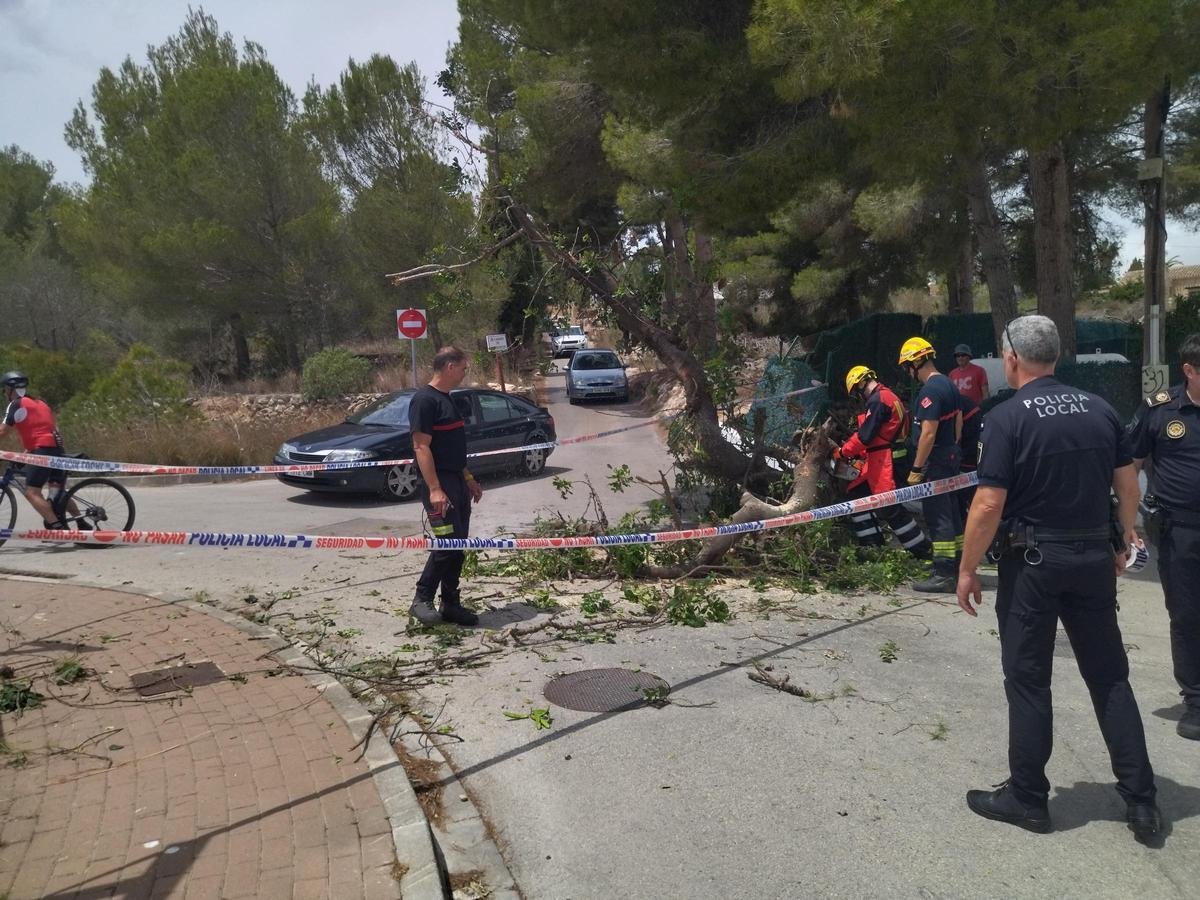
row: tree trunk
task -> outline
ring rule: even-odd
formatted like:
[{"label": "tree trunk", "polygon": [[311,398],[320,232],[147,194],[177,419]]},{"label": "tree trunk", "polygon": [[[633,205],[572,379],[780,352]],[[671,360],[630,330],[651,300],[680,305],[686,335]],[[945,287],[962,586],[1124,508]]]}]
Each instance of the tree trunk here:
[{"label": "tree trunk", "polygon": [[[699,447],[698,463],[711,473],[740,483],[746,475],[747,455],[724,438],[703,365],[693,354],[680,347],[670,333],[644,317],[634,304],[618,291],[619,285],[614,275],[604,266],[585,269],[569,251],[559,246],[546,234],[528,211],[514,201],[509,207],[514,227],[521,230],[530,242],[575,280],[613,311],[619,327],[647,345],[683,385],[686,401],[685,411],[691,415]],[[768,468],[760,462],[753,474],[761,474]]]},{"label": "tree trunk", "polygon": [[667,222],[659,231],[663,255],[662,269],[663,279],[662,317],[660,324],[667,330],[674,333],[678,316],[679,303],[675,272],[675,264],[674,249],[675,243],[671,223]]},{"label": "tree trunk", "polygon": [[[798,458],[794,457],[792,494],[784,504],[774,504],[761,500],[749,492],[743,493],[739,510],[729,519],[727,524],[737,524],[788,515],[817,506],[824,469],[823,465],[834,445],[829,436],[830,422],[808,435],[797,434],[793,436],[793,444],[797,444],[800,437],[805,439],[804,446],[798,447]],[[698,576],[717,564],[745,535],[732,535],[713,538],[706,541],[700,553],[694,560],[680,565],[664,566],[645,565],[639,572],[642,577],[665,578],[677,578],[693,575]]]},{"label": "tree trunk", "polygon": [[1062,142],[1055,142],[1046,148],[1029,154],[1029,180],[1034,216],[1034,235],[1038,312],[1052,319],[1058,328],[1063,360],[1073,360],[1076,352],[1075,319],[1070,223],[1070,196],[1067,173],[1068,167]]},{"label": "tree trunk", "polygon": [[245,379],[249,375],[251,363],[249,350],[244,321],[240,313],[233,313],[228,319],[234,354],[234,379],[239,380]]},{"label": "tree trunk", "polygon": [[[1150,365],[1165,360],[1165,329],[1163,325],[1167,301],[1165,256],[1166,230],[1164,196],[1165,169],[1157,178],[1142,183],[1145,201],[1144,238],[1145,257],[1143,276],[1144,287],[1143,365]],[[1144,115],[1144,155],[1147,160],[1160,159],[1165,167],[1164,134],[1171,101],[1170,77],[1147,102]],[[1159,306],[1159,312],[1156,347],[1152,326],[1154,305]]]},{"label": "tree trunk", "polygon": [[666,219],[666,230],[672,249],[671,261],[673,292],[676,296],[675,312],[682,326],[682,334],[688,350],[704,359],[716,348],[716,324],[715,297],[712,284],[708,279],[712,258],[711,236],[694,229],[690,230],[696,245],[694,263],[689,254],[689,226],[681,215],[675,214]]},{"label": "tree trunk", "polygon": [[1018,314],[1010,259],[993,196],[987,169],[987,161],[981,144],[975,157],[968,162],[967,188],[971,217],[979,245],[984,277],[988,286],[997,353],[1000,348],[1000,341],[1004,326]]},{"label": "tree trunk", "polygon": [[956,234],[955,261],[948,274],[948,288],[949,298],[948,311],[952,314],[969,314],[974,312],[973,284],[975,251],[968,207],[967,197],[963,194],[959,199],[955,213]]}]

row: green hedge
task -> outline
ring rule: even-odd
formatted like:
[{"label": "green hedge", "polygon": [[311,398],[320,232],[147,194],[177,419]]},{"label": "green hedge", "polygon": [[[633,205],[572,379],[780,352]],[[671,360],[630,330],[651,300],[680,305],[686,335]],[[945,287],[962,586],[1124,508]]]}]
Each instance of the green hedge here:
[{"label": "green hedge", "polygon": [[315,353],[305,361],[301,376],[301,391],[306,400],[336,399],[365,391],[370,382],[371,366],[370,362],[342,348],[332,348]]}]

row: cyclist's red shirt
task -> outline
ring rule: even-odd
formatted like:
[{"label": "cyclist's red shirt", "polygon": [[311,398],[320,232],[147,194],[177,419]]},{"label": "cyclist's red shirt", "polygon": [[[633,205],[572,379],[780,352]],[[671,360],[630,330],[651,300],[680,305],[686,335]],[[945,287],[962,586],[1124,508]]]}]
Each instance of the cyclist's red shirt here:
[{"label": "cyclist's red shirt", "polygon": [[17,398],[9,404],[4,417],[4,424],[16,428],[26,451],[51,448],[61,448],[62,444],[53,413],[49,406],[43,401],[28,396]]}]

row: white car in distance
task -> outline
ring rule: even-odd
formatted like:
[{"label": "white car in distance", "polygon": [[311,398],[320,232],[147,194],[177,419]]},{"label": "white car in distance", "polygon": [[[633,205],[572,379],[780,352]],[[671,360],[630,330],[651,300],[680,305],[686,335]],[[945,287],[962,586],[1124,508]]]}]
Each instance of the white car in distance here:
[{"label": "white car in distance", "polygon": [[629,387],[626,368],[614,351],[606,349],[589,349],[576,352],[569,362],[566,373],[566,386],[569,403],[574,404],[584,399],[597,398],[615,399],[624,402],[629,400]]},{"label": "white car in distance", "polygon": [[577,351],[589,348],[589,343],[585,332],[581,325],[569,325],[566,330],[551,332],[550,336],[551,348],[555,358],[573,353]]}]

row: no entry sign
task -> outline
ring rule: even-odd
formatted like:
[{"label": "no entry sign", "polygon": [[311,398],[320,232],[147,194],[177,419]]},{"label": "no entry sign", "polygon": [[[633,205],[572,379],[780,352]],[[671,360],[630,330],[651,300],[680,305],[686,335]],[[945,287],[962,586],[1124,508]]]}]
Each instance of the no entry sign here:
[{"label": "no entry sign", "polygon": [[413,340],[427,338],[427,320],[425,310],[413,308],[396,311],[397,328],[399,337]]}]

